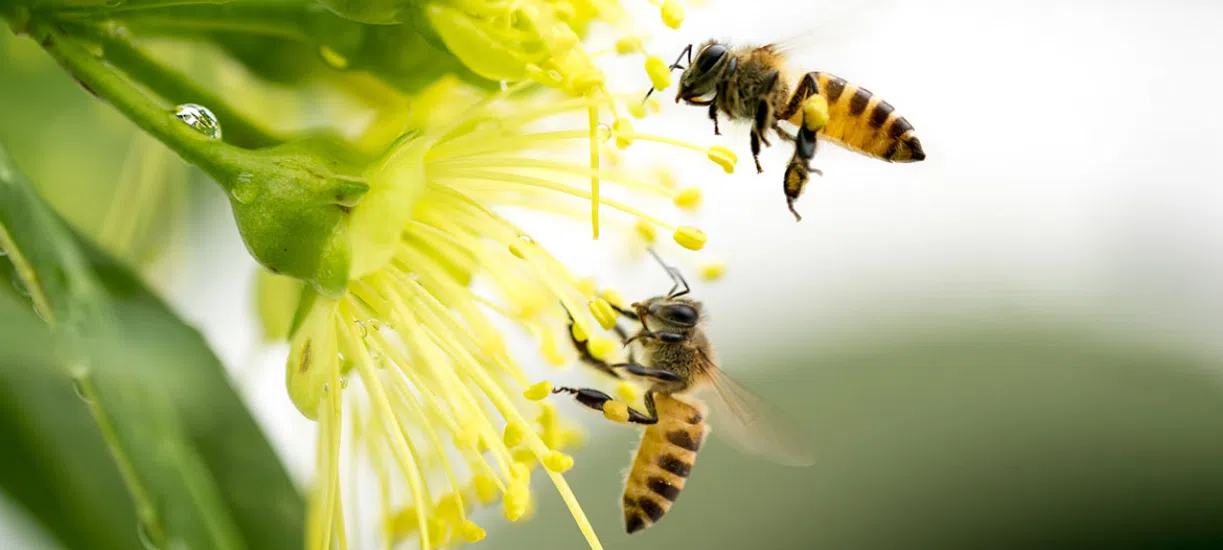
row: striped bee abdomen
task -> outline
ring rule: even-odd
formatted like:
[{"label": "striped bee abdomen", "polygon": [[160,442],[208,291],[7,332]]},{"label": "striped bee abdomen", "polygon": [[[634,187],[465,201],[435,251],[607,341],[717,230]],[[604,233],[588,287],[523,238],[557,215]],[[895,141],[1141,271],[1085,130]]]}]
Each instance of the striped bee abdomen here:
[{"label": "striped bee abdomen", "polygon": [[[848,149],[890,162],[914,162],[924,160],[925,154],[911,124],[888,103],[868,90],[829,73],[813,72],[819,86],[819,92],[827,101],[829,112],[828,124],[818,134]],[[801,123],[801,114],[790,122]]]},{"label": "striped bee abdomen", "polygon": [[684,487],[698,451],[708,432],[708,426],[704,421],[704,409],[701,405],[687,402],[673,396],[656,394],[654,398],[659,421],[645,429],[631,469],[626,480],[622,503],[626,530],[630,534],[643,530],[657,522],[666,514]]}]

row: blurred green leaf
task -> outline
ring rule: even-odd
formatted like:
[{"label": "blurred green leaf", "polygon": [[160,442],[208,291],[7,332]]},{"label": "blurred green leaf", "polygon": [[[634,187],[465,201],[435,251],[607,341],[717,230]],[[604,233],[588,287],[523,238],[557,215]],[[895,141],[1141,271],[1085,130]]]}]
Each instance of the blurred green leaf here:
[{"label": "blurred green leaf", "polygon": [[[63,415],[39,410],[39,405],[89,411],[119,469],[110,476],[121,475],[135,503],[134,513],[149,541],[163,548],[176,541],[192,548],[301,548],[304,525],[304,504],[279,461],[230,385],[222,367],[195,330],[185,325],[126,268],[71,231],[38,197],[0,147],[0,224],[10,259],[39,313],[54,327],[55,345],[42,347],[41,363],[56,383],[43,384],[61,393],[29,391],[0,403],[0,411],[11,411],[3,426],[14,433],[32,433],[44,440],[71,442],[70,432],[80,424],[47,422]],[[45,501],[25,504],[67,544],[88,537],[87,527],[50,517],[74,508],[69,502],[57,508]],[[57,452],[26,449],[25,456],[75,472],[98,470],[96,454],[78,454],[66,448]],[[5,487],[17,498],[34,494],[71,496],[76,489],[55,487],[40,493],[23,484],[39,481],[33,476]],[[84,398],[62,399],[63,391],[72,392],[71,375]],[[119,520],[115,529],[136,533],[136,524]],[[131,540],[120,532],[109,532],[104,540]],[[99,487],[81,487],[83,496],[104,493]],[[72,481],[68,476],[54,478],[63,485]]]}]

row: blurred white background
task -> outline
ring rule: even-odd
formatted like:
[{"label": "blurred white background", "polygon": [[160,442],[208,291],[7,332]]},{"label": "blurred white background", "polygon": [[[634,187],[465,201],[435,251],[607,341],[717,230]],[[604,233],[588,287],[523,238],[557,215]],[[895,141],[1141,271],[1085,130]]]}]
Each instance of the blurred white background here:
[{"label": "blurred white background", "polygon": [[[814,160],[826,176],[814,179],[797,205],[805,219],[797,225],[785,208],[780,182],[788,152],[782,143],[763,154],[764,174],[753,173],[746,130],[723,121],[723,136],[715,138],[704,110],[664,102],[663,115],[634,122],[638,130],[678,134],[695,143],[721,142],[739,153],[739,168],[733,177],[695,156],[675,167],[683,185],[701,185],[707,202],[695,222],[710,235],[709,251],[731,262],[722,282],[695,285],[714,313],[714,340],[731,351],[759,345],[837,348],[891,325],[913,330],[1034,313],[1080,325],[1109,339],[1146,339],[1216,360],[1223,359],[1223,216],[1223,170],[1212,156],[1223,149],[1218,52],[1223,51],[1223,2],[979,1],[891,2],[728,0],[689,6],[683,29],[658,33],[647,46],[669,62],[684,45],[711,37],[758,43],[812,33],[794,61],[805,68],[832,72],[881,94],[915,125],[929,158],[919,164],[891,165],[825,146]],[[283,348],[262,349],[251,313],[252,265],[231,223],[195,227],[189,236],[190,264],[171,285],[168,298],[187,320],[200,328],[227,366],[245,381],[243,391],[295,476],[304,480],[313,464],[311,426],[299,417],[283,392]],[[666,278],[645,260],[627,266],[615,238],[593,243],[569,222],[523,220],[543,243],[578,272],[596,273],[631,297],[665,290]],[[609,79],[635,91],[645,83],[639,58],[613,63]],[[740,352],[723,353],[727,371],[744,375],[753,365],[734,363]],[[633,7],[653,22],[655,7],[639,1]],[[226,217],[219,190],[211,207]]]}]

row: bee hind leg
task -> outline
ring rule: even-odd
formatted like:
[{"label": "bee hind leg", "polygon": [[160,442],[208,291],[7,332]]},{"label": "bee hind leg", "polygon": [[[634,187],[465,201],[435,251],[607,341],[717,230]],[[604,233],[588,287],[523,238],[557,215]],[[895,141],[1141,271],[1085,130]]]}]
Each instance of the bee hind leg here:
[{"label": "bee hind leg", "polygon": [[[607,394],[601,391],[589,388],[558,387],[552,390],[553,394],[567,393],[573,395],[578,403],[588,408],[602,412],[606,404],[616,400]],[[631,407],[627,408],[627,421],[634,424],[649,425],[658,423],[658,417],[652,394],[647,392],[644,399],[648,413],[643,413]]]},{"label": "bee hind leg", "polygon": [[797,221],[801,221],[801,217],[795,209],[794,204],[804,190],[812,172],[822,176],[822,171],[810,167],[810,161],[815,154],[817,141],[815,131],[802,126],[797,133],[795,144],[795,151],[788,164],[783,180],[783,188],[787,201],[788,208],[795,217]]},{"label": "bee hind leg", "polygon": [[753,129],[751,132],[750,137],[751,150],[756,169],[758,174],[763,172],[758,156],[761,150],[760,136],[757,131]]}]

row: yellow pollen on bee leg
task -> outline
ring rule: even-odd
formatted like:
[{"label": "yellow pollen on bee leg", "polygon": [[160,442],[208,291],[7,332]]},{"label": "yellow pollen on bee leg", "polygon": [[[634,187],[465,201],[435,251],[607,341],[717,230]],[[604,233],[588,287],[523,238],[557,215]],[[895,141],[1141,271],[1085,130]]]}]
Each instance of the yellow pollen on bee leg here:
[{"label": "yellow pollen on bee leg", "polygon": [[619,423],[627,423],[629,418],[628,407],[627,403],[611,400],[604,403],[603,408],[603,413],[606,418]]},{"label": "yellow pollen on bee leg", "polygon": [[825,127],[829,119],[828,105],[826,99],[820,95],[814,95],[807,98],[803,104],[803,123],[805,128],[812,131],[817,131]]}]

